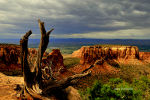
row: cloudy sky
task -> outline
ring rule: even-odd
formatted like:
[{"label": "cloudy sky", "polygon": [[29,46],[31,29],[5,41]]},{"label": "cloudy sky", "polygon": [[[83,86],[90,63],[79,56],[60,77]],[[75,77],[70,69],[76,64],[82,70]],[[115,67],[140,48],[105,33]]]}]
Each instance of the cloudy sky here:
[{"label": "cloudy sky", "polygon": [[58,38],[89,38],[112,39],[150,39],[150,0],[0,0],[0,38],[19,38],[30,29],[34,32],[33,33],[32,38],[40,38],[40,34],[37,20],[40,19],[45,22],[46,29],[55,28],[55,29],[51,36]]}]

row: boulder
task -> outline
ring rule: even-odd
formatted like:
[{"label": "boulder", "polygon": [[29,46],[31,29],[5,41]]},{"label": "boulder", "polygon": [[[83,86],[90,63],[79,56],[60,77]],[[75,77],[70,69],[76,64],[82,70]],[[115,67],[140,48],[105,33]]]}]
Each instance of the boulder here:
[{"label": "boulder", "polygon": [[82,100],[79,93],[78,94],[78,90],[77,90],[71,86],[70,86],[66,88],[65,91],[67,95],[67,100]]}]

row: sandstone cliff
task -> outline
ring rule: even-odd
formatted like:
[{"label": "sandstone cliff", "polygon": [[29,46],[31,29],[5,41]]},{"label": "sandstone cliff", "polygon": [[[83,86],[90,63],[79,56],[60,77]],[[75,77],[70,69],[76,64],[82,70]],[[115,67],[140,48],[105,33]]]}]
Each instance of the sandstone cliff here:
[{"label": "sandstone cliff", "polygon": [[96,45],[94,46],[86,46],[80,47],[82,48],[78,50],[74,52],[73,52],[72,56],[74,57],[78,57],[81,58],[80,63],[82,64],[87,63],[91,64],[95,62],[96,60],[105,59],[103,60],[122,59],[139,59],[139,52],[138,47],[134,46],[102,46]]},{"label": "sandstone cliff", "polygon": [[[144,60],[146,56],[146,54],[142,53],[140,54],[138,47],[134,46],[127,46],[109,45],[108,46],[106,45],[103,46],[97,45],[93,46],[84,46],[82,47],[78,50],[74,52],[73,51],[72,57],[76,57],[80,58],[80,65],[76,66],[70,70],[76,73],[84,71],[85,70],[88,68],[90,68],[90,71],[92,71],[92,75],[97,75],[101,74],[106,75],[117,75],[118,72],[119,74],[120,68],[120,64],[132,64],[136,63],[139,64],[143,64],[141,59],[140,57],[142,56]],[[89,66],[95,66],[91,68]]]},{"label": "sandstone cliff", "polygon": [[[20,47],[19,45],[7,44],[0,44],[0,70],[3,71],[19,70],[21,70],[21,66],[20,53]],[[59,71],[63,69],[65,69],[63,61],[63,56],[61,54],[59,49],[53,49],[51,53],[47,53],[47,52],[44,53],[43,64],[43,68],[49,65],[46,64],[50,64],[51,61],[51,66],[53,71]],[[28,59],[32,62],[36,61],[36,57],[38,52],[37,51],[35,48],[29,48],[28,51],[29,54]]]},{"label": "sandstone cliff", "polygon": [[1,62],[3,62],[5,64],[9,65],[10,63],[14,64],[18,64],[20,62],[19,58],[20,54],[20,46],[19,45],[15,45],[3,44],[5,45],[0,45],[0,56]]},{"label": "sandstone cliff", "polygon": [[6,71],[13,70],[18,70],[16,69],[21,70],[20,59],[20,46],[18,45],[2,44],[0,46],[0,70],[8,70]]}]

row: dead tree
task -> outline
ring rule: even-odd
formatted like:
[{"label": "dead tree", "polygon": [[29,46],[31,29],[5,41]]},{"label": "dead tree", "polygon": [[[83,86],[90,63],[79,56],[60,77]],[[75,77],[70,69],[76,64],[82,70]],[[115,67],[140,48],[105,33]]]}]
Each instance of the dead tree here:
[{"label": "dead tree", "polygon": [[49,37],[50,33],[55,29],[51,29],[50,31],[46,32],[44,25],[44,22],[42,22],[39,20],[38,19],[39,26],[41,33],[41,38],[38,51],[37,58],[35,63],[34,66],[29,63],[30,62],[28,58],[28,39],[32,32],[31,30],[26,33],[22,38],[20,41],[21,51],[21,62],[23,74],[24,80],[24,86],[23,95],[28,98],[43,100],[48,99],[51,94],[55,95],[55,92],[60,92],[57,90],[62,90],[69,86],[73,80],[83,77],[90,74],[90,73],[86,72],[88,73],[77,74],[61,80],[50,80],[46,82],[42,81],[41,63],[43,55],[48,45],[49,41]]}]

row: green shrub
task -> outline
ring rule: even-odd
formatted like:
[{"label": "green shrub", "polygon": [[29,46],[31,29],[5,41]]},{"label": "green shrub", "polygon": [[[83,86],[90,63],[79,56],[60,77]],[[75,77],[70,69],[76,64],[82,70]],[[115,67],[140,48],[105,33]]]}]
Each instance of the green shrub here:
[{"label": "green shrub", "polygon": [[[92,87],[91,88],[87,88],[87,89],[86,93],[85,93],[89,100],[141,100],[141,91],[137,90],[133,88],[131,88],[131,85],[122,80],[118,78],[114,79],[111,79],[107,84],[103,84],[99,81],[95,81]],[[85,100],[87,100],[86,98]]]},{"label": "green shrub", "polygon": [[119,78],[112,78],[109,80],[109,84],[112,86],[117,87],[115,86],[121,83],[123,83],[123,80]]},{"label": "green shrub", "polygon": [[142,91],[143,95],[143,99],[144,98],[147,100],[149,100],[150,98],[150,79],[148,77],[144,76],[142,76],[142,78],[141,76],[139,80],[135,79],[134,80],[132,84],[133,87]]}]

